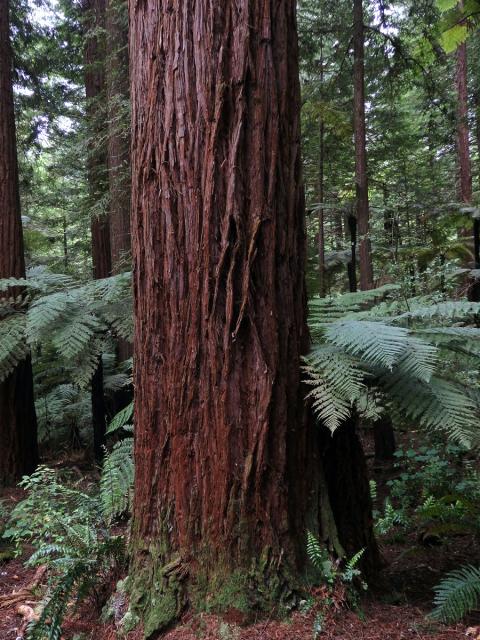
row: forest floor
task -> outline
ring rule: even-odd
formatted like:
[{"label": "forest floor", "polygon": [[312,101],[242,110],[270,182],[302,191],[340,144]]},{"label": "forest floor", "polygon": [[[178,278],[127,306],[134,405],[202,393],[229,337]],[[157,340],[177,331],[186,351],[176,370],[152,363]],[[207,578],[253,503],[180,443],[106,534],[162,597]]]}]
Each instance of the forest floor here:
[{"label": "forest floor", "polygon": [[[470,536],[452,538],[441,545],[428,547],[420,542],[422,532],[414,532],[402,539],[381,547],[386,566],[375,583],[370,582],[367,595],[362,603],[362,615],[344,609],[327,614],[319,640],[420,640],[425,639],[454,640],[467,637],[480,640],[480,614],[457,626],[445,626],[429,620],[427,616],[432,607],[433,589],[444,572],[463,564],[480,562],[480,543]],[[312,640],[316,612],[294,613],[286,622],[273,619],[262,620],[248,627],[237,626],[234,621],[204,614],[185,617],[178,626],[163,636],[165,640]],[[25,618],[19,613],[35,607],[41,597],[41,584],[28,591],[21,591],[35,583],[35,568],[25,568],[24,563],[32,551],[24,547],[23,557],[2,559],[0,547],[0,640],[17,640],[23,638]],[[64,625],[63,640],[116,640],[115,625],[104,625],[99,622],[100,613],[91,602],[85,602],[78,611],[73,611]],[[22,490],[8,489],[0,492],[0,498],[7,506],[21,500]],[[388,469],[376,469],[375,475],[379,486],[388,476]],[[127,640],[141,640],[142,636],[140,631],[129,635]],[[5,596],[14,595],[10,603],[5,603]]]}]

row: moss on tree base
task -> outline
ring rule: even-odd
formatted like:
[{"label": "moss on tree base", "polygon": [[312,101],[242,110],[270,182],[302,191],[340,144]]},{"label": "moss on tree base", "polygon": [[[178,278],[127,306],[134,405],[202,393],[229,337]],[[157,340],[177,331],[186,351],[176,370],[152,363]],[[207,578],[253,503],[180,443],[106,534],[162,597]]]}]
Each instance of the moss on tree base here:
[{"label": "moss on tree base", "polygon": [[252,560],[248,566],[231,569],[226,561],[218,561],[213,569],[211,563],[198,562],[199,555],[188,561],[183,561],[180,555],[173,557],[169,563],[162,563],[159,549],[145,548],[136,557],[142,557],[142,565],[133,565],[127,585],[130,596],[130,616],[143,621],[145,639],[152,639],[173,625],[187,609],[197,612],[205,612],[234,617],[240,623],[247,624],[260,614],[282,616],[297,605],[305,588],[305,584],[286,563],[282,553],[273,553],[269,547],[265,547],[260,557]]}]

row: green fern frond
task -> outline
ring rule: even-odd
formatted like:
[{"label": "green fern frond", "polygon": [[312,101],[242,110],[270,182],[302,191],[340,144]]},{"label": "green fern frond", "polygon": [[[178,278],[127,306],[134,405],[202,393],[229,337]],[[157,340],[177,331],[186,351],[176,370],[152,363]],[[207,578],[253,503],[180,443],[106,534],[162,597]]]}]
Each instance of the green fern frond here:
[{"label": "green fern frond", "polygon": [[0,321],[0,382],[2,382],[15,368],[20,362],[26,358],[29,352],[25,337],[25,318],[24,314],[16,313],[8,316]]},{"label": "green fern frond", "polygon": [[320,543],[316,536],[311,532],[307,530],[307,543],[306,548],[308,557],[313,566],[318,569],[322,569],[325,561],[328,557],[326,550]]},{"label": "green fern frond", "polygon": [[413,308],[409,311],[403,313],[391,320],[396,323],[400,323],[409,320],[438,320],[461,321],[470,319],[475,316],[480,314],[480,303],[465,301],[446,301],[446,302]]},{"label": "green fern frond", "polygon": [[392,408],[400,417],[406,417],[428,429],[446,432],[450,437],[467,448],[471,447],[473,441],[478,440],[477,431],[478,407],[459,385],[435,376],[430,379],[428,384],[397,374],[383,377],[384,387],[392,401]]},{"label": "green fern frond", "polygon": [[409,330],[380,323],[367,321],[347,320],[333,323],[325,327],[325,340],[343,349],[348,353],[361,358],[369,363],[391,369],[407,351],[409,340]]},{"label": "green fern frond", "polygon": [[126,407],[116,414],[110,423],[107,430],[107,435],[115,432],[122,428],[126,425],[130,423],[133,417],[134,409],[134,403],[133,401],[126,406]]},{"label": "green fern frond", "polygon": [[131,491],[133,486],[134,474],[133,451],[133,438],[127,438],[115,444],[111,452],[106,455],[103,466],[100,488],[100,497],[103,516],[107,521],[111,521],[116,517],[128,511],[131,500]]},{"label": "green fern frond", "polygon": [[463,618],[466,614],[474,609],[478,606],[480,599],[480,569],[470,565],[450,572],[440,583],[435,589],[435,596],[434,600],[435,608],[431,614],[432,618],[446,622],[454,622]]}]

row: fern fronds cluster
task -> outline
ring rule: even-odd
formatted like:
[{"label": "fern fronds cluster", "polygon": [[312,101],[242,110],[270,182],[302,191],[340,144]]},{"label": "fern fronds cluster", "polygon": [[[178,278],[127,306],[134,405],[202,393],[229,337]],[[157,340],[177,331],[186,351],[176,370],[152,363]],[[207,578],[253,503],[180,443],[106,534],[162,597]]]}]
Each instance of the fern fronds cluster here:
[{"label": "fern fronds cluster", "polygon": [[[103,478],[99,495],[85,492],[61,482],[57,472],[41,465],[33,475],[24,479],[21,484],[28,496],[18,504],[12,512],[3,536],[19,544],[27,541],[36,549],[27,562],[29,566],[44,565],[48,566],[49,580],[48,589],[44,599],[40,619],[29,626],[28,637],[32,640],[58,640],[61,636],[61,626],[72,599],[79,600],[94,594],[97,584],[116,568],[123,565],[125,554],[125,543],[122,536],[112,535],[108,529],[108,524],[102,513],[102,505],[107,501],[102,488],[110,484]],[[111,462],[122,465],[122,456],[118,451]]]},{"label": "fern fronds cluster", "polygon": [[[375,303],[385,297],[385,288],[357,294],[345,294],[345,305],[341,303],[342,298],[313,300],[310,326],[315,342],[310,353],[305,359],[306,380],[311,389],[309,396],[320,420],[333,431],[354,411],[372,422],[385,411],[398,420],[408,420],[429,430],[441,431],[457,442],[469,447],[480,442],[477,426],[480,418],[480,394],[465,386],[463,377],[470,370],[477,370],[480,366],[480,329],[470,324],[480,312],[480,303],[450,301],[426,305],[425,300],[409,301],[410,310],[401,312],[401,301]],[[395,290],[387,289],[389,295],[394,295]],[[331,301],[333,313],[327,312]],[[449,369],[444,367],[448,359]]]},{"label": "fern fronds cluster", "polygon": [[51,344],[58,359],[70,366],[75,373],[73,382],[80,386],[85,386],[90,382],[101,354],[110,351],[112,338],[132,339],[132,328],[131,273],[124,273],[102,280],[91,281],[84,284],[62,274],[53,274],[44,269],[30,270],[26,279],[6,279],[0,281],[0,290],[7,291],[12,287],[19,288],[24,292],[20,306],[17,298],[3,304],[0,319],[0,380],[6,377],[31,350],[35,354],[39,348],[44,349]]}]

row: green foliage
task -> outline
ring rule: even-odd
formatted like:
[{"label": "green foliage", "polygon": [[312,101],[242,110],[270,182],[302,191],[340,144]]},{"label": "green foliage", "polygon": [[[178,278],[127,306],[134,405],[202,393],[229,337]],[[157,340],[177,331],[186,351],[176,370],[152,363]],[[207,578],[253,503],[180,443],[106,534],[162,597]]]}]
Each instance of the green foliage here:
[{"label": "green foliage", "polygon": [[435,589],[435,608],[431,615],[434,618],[446,622],[454,622],[460,620],[469,612],[476,608],[480,600],[480,569],[473,566],[466,566],[448,573],[441,582]]},{"label": "green foliage", "polygon": [[112,337],[130,339],[132,330],[130,274],[125,273],[103,280],[80,284],[68,276],[52,274],[45,270],[36,269],[24,280],[0,280],[0,289],[6,290],[10,287],[21,284],[28,293],[22,312],[17,311],[13,302],[10,308],[4,310],[7,316],[0,324],[1,337],[0,372],[4,378],[31,349],[35,353],[39,346],[43,348],[51,344],[58,358],[72,366],[73,382],[83,388],[89,383],[98,364],[98,360],[102,352],[108,351]]},{"label": "green foliage", "polygon": [[[465,387],[462,375],[477,366],[480,355],[476,346],[480,333],[479,328],[463,325],[473,319],[480,310],[480,303],[450,301],[426,305],[426,299],[382,301],[387,292],[391,295],[396,289],[384,289],[338,296],[331,301],[331,314],[325,317],[322,312],[328,308],[331,299],[313,299],[310,323],[311,332],[316,341],[305,361],[305,369],[313,406],[320,420],[333,431],[355,411],[366,420],[376,420],[384,410],[398,420],[407,420],[428,430],[444,432],[453,440],[467,447],[478,443],[477,425],[480,414],[479,399]],[[451,359],[455,353],[455,366],[446,371],[444,365],[445,357]],[[407,306],[407,311],[400,312],[402,304]],[[464,324],[451,326],[453,320]]]},{"label": "green foliage", "polygon": [[362,580],[360,580],[361,572],[359,565],[365,551],[363,548],[349,559],[341,561],[341,559],[333,560],[325,546],[321,544],[317,537],[309,531],[307,533],[307,555],[313,567],[318,570],[322,582],[327,586],[330,591],[334,590],[338,583],[342,583],[348,586],[348,596],[347,601],[351,603],[357,602],[356,585],[356,580],[361,585],[362,589],[367,589],[366,583]]},{"label": "green foliage", "polygon": [[[30,626],[28,636],[32,640],[58,640],[61,635],[61,625],[72,597],[78,601],[88,597],[93,598],[97,606],[101,605],[97,588],[105,578],[124,564],[125,548],[123,537],[110,534],[102,514],[102,507],[106,502],[104,491],[110,490],[110,485],[103,477],[99,495],[81,490],[61,481],[57,472],[41,465],[31,477],[25,477],[20,484],[28,496],[16,505],[10,515],[3,537],[13,541],[19,550],[23,543],[30,543],[35,549],[27,564],[31,566],[46,565],[49,571],[48,590],[43,603],[39,620]],[[108,510],[110,517],[115,504],[113,500]],[[117,454],[117,462],[122,460]]]},{"label": "green foliage", "polygon": [[403,509],[395,509],[388,497],[385,502],[383,514],[377,514],[375,521],[375,533],[380,536],[385,536],[391,532],[394,529],[399,527],[405,529],[410,525],[410,520]]},{"label": "green foliage", "polygon": [[133,451],[133,438],[128,437],[114,445],[112,451],[106,454],[103,466],[103,471],[101,479],[101,503],[103,516],[107,521],[111,521],[129,510],[131,503],[134,474]]}]

